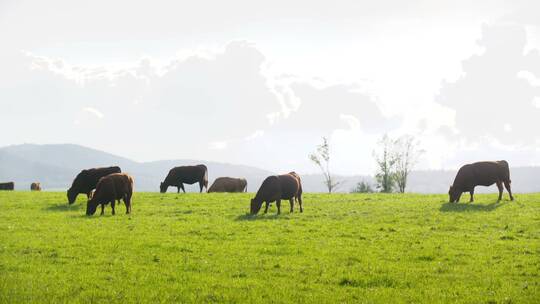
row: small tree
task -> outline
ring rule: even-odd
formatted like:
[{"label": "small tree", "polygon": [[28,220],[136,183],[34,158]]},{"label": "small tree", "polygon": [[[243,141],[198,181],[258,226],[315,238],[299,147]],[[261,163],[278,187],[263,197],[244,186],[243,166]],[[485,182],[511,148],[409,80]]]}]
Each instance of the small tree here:
[{"label": "small tree", "polygon": [[380,189],[380,192],[387,193],[391,193],[395,186],[396,181],[394,171],[397,160],[396,158],[396,154],[394,150],[395,144],[396,141],[391,139],[385,134],[379,142],[381,148],[379,152],[375,151],[374,156],[378,166],[378,171],[376,174],[377,188]]},{"label": "small tree", "polygon": [[368,182],[362,181],[360,182],[358,182],[356,186],[351,190],[351,193],[370,193],[374,192],[371,186]]},{"label": "small tree", "polygon": [[419,149],[419,143],[413,136],[406,135],[399,138],[395,143],[396,148],[395,151],[396,155],[395,170],[395,179],[398,189],[400,193],[404,193],[407,185],[408,176],[412,169],[416,164],[420,156],[424,151]]},{"label": "small tree", "polygon": [[334,180],[334,178],[331,173],[329,164],[330,162],[330,147],[327,138],[323,136],[323,143],[317,146],[317,150],[313,153],[309,155],[310,160],[318,166],[321,170],[325,180],[324,182],[328,190],[329,194],[339,186],[340,182]]}]

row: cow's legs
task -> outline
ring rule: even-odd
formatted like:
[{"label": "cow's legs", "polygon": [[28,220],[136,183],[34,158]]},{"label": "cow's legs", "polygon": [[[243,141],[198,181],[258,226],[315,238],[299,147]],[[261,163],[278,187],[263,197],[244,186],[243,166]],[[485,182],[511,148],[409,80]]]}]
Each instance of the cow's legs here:
[{"label": "cow's legs", "polygon": [[177,186],[177,192],[179,195],[180,191],[180,186]]},{"label": "cow's legs", "polygon": [[501,201],[502,197],[503,190],[503,186],[501,181],[498,181],[496,184],[498,188],[499,192],[498,201]]},{"label": "cow's legs", "polygon": [[509,194],[511,201],[515,200],[514,199],[513,194],[512,196],[511,186],[511,182],[510,181],[506,181],[505,180],[504,185]]},{"label": "cow's legs", "polygon": [[182,188],[183,193],[186,193],[183,183],[181,184],[180,185],[181,190]]},{"label": "cow's legs", "polygon": [[265,203],[265,209],[264,213],[266,214],[268,211],[268,209],[270,204],[267,200]]},{"label": "cow's legs", "polygon": [[474,202],[474,189],[473,187],[471,191],[469,191],[470,193],[470,203]]},{"label": "cow's legs", "polygon": [[203,186],[203,182],[201,180],[199,183],[200,189],[200,193],[202,193]]},{"label": "cow's legs", "polygon": [[279,216],[280,212],[281,201],[279,198],[276,202],[276,204],[278,211],[277,213]]},{"label": "cow's legs", "polygon": [[299,205],[300,210],[301,214],[303,212],[302,201],[301,194],[299,194],[297,198]]},{"label": "cow's legs", "polygon": [[131,193],[130,195],[129,193],[125,195],[124,199],[124,203],[126,207],[126,214],[129,214],[131,211]]},{"label": "cow's legs", "polygon": [[104,215],[104,204],[101,204],[101,214],[99,215]]},{"label": "cow's legs", "polygon": [[294,197],[293,197],[289,199],[290,205],[290,212],[292,213],[294,209]]},{"label": "cow's legs", "polygon": [[116,200],[114,198],[113,201],[112,199],[110,203],[111,205],[112,211],[112,215],[115,215],[115,204]]}]

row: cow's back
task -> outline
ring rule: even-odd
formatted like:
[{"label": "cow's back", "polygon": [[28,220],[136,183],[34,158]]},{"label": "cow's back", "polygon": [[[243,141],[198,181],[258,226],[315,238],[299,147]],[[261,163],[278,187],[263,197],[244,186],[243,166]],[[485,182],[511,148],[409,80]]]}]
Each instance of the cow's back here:
[{"label": "cow's back", "polygon": [[208,192],[235,192],[237,191],[238,183],[237,179],[228,177],[218,177],[214,182],[209,189]]},{"label": "cow's back", "polygon": [[[454,186],[465,191],[470,191],[474,187],[479,185],[482,186],[489,186],[499,181],[505,181],[509,179],[509,172],[507,162],[501,163],[492,161],[483,161],[465,165],[459,169],[454,182]],[[506,163],[506,168],[503,164]]]},{"label": "cow's back", "polygon": [[291,174],[286,174],[282,175],[278,176],[280,182],[281,194],[281,198],[284,199],[289,199],[297,195],[300,186],[299,185],[299,179],[295,176]]},{"label": "cow's back", "polygon": [[104,177],[110,174],[121,173],[121,169],[117,165],[112,167],[107,167],[87,169],[81,171],[76,177],[73,183],[72,187],[76,189],[81,193],[85,193],[90,191],[96,188],[98,183],[102,177]]},{"label": "cow's back", "polygon": [[192,184],[203,180],[206,175],[207,170],[206,166],[202,165],[195,166],[185,166],[175,167],[170,170],[165,180],[166,183],[170,185],[178,185],[178,183],[183,183]]},{"label": "cow's back", "polygon": [[274,201],[281,198],[281,192],[280,181],[278,176],[270,176],[265,179],[256,193],[255,200],[262,201]]},{"label": "cow's back", "polygon": [[125,194],[132,193],[133,189],[133,181],[132,177],[124,173],[113,173],[101,178],[97,184],[95,196],[101,200],[115,199],[119,199],[123,198]]},{"label": "cow's back", "polygon": [[14,190],[14,182],[6,182],[4,183],[0,183],[0,190]]}]

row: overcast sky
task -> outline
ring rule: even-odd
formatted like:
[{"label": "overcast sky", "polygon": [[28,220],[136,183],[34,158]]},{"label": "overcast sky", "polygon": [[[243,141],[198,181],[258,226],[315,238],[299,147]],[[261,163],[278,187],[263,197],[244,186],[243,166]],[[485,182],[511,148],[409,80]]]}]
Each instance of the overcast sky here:
[{"label": "overcast sky", "polygon": [[0,0],[0,146],[25,143],[76,143],[141,161],[189,158],[251,165],[279,172],[294,170],[305,173],[317,171],[307,157],[324,135],[331,139],[333,169],[341,174],[373,174],[372,152],[384,132],[394,136],[410,133],[420,140],[425,151],[418,167],[424,169],[449,169],[468,162],[487,159],[506,159],[513,165],[540,165],[540,1],[358,1],[143,1],[48,1]]}]

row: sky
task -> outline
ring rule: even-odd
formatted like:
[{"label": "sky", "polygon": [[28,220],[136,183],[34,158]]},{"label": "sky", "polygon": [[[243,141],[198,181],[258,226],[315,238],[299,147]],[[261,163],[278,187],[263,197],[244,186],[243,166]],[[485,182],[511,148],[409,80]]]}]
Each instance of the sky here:
[{"label": "sky", "polygon": [[453,169],[465,163],[490,159],[507,159],[512,166],[540,165],[540,34],[540,1],[359,1],[92,1],[19,1],[0,0],[0,110],[1,146],[26,143],[70,143],[83,145],[140,161],[168,159],[197,159],[249,165],[279,172],[315,173],[318,169],[307,158],[325,136],[330,139],[332,171],[341,174],[374,174],[373,152],[384,134],[394,137],[413,135],[424,151],[418,162],[417,169]]}]

